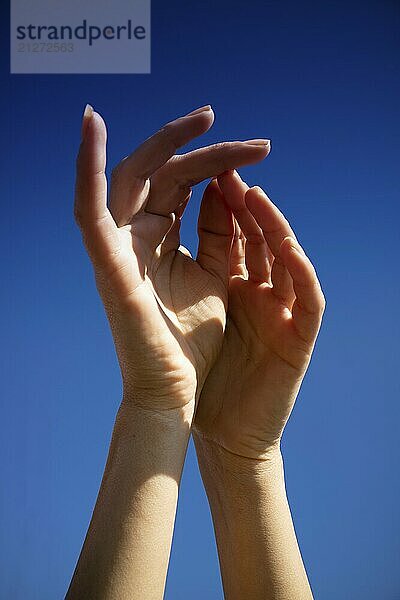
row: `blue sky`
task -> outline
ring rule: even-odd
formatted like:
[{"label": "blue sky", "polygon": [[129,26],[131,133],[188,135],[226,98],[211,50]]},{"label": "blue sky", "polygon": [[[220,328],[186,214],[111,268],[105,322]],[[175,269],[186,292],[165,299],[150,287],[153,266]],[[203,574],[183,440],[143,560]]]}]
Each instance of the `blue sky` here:
[{"label": "blue sky", "polygon": [[[153,1],[152,12],[152,75],[9,76],[7,14],[2,18],[1,55],[2,206],[1,377],[1,440],[2,490],[0,494],[0,598],[48,600],[63,597],[91,515],[105,461],[113,420],[121,395],[120,377],[109,330],[72,214],[74,167],[82,110],[87,101],[103,114],[109,127],[109,168],[164,122],[209,102],[217,115],[213,129],[189,148],[219,140],[271,137],[273,152],[263,164],[241,170],[251,185],[261,184],[286,214],[318,270],[327,299],[326,314],[314,357],[283,440],[287,487],[298,536],[315,596],[324,600],[394,600],[400,597],[399,436],[399,276],[399,114],[400,4],[394,0],[321,2],[282,0],[233,3],[226,0],[191,3]],[[167,600],[223,598],[210,516],[191,446],[184,471],[166,594]],[[196,248],[195,226],[200,195],[197,191],[188,209],[183,228],[183,241],[194,252]]]}]

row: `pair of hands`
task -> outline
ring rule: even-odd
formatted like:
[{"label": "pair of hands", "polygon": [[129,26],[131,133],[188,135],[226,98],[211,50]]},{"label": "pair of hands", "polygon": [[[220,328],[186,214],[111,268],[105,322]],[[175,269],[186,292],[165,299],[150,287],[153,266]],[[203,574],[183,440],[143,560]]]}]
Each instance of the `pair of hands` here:
[{"label": "pair of hands", "polygon": [[[170,123],[148,139],[113,170],[108,208],[107,204],[106,155],[106,127],[100,115],[87,106],[82,123],[82,141],[78,157],[75,214],[94,267],[97,285],[108,315],[121,368],[124,388],[123,402],[161,413],[184,408],[193,416],[195,433],[244,459],[263,459],[277,447],[309,362],[324,310],[324,299],[314,268],[299,245],[286,219],[260,188],[248,188],[234,169],[264,159],[271,148],[267,140],[221,143],[177,156],[177,149],[210,128],[215,116],[208,105]],[[199,246],[196,260],[180,245],[179,232],[181,219],[193,185],[212,177],[203,195],[198,222]]]}]

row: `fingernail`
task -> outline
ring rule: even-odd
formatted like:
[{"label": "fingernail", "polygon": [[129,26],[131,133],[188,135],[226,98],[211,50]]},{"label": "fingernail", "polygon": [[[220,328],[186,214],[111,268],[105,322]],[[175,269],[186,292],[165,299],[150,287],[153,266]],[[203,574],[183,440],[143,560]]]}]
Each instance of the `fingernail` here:
[{"label": "fingernail", "polygon": [[254,139],[250,140],[246,140],[244,143],[255,146],[269,146],[271,145],[271,141],[268,139]]},{"label": "fingernail", "polygon": [[90,104],[86,104],[83,115],[81,131],[81,134],[82,140],[84,139],[87,129],[88,124],[93,114],[93,108]]},{"label": "fingernail", "polygon": [[191,116],[204,112],[209,111],[213,110],[212,109],[211,105],[206,105],[204,106],[199,108],[187,114],[186,116]]}]

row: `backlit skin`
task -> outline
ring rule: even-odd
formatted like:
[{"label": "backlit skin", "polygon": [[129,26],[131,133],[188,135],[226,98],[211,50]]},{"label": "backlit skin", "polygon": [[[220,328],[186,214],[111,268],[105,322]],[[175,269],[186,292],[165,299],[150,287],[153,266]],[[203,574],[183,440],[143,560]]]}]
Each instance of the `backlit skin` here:
[{"label": "backlit skin", "polygon": [[[181,472],[192,426],[201,470],[212,510],[226,598],[312,598],[286,500],[279,442],[312,353],[325,304],[315,271],[283,216],[260,188],[248,188],[235,169],[264,159],[270,151],[270,141],[262,139],[218,144],[178,156],[176,150],[211,127],[214,117],[211,107],[205,106],[164,126],[114,169],[108,198],[105,173],[106,131],[103,119],[88,105],[82,122],[82,141],[77,161],[75,215],[94,268],[96,281],[111,327],[122,374],[123,397],[116,420],[108,458],[94,513],[66,598],[163,598]],[[180,222],[194,184],[211,179],[203,195],[198,222],[199,246],[196,261],[179,242]]]}]

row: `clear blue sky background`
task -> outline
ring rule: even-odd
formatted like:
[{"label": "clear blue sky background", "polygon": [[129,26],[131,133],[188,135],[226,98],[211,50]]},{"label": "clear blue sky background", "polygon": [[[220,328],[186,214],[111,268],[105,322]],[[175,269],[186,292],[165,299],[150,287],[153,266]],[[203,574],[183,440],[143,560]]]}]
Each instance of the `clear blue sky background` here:
[{"label": "clear blue sky background", "polygon": [[[317,267],[327,298],[327,310],[317,349],[284,438],[287,487],[300,544],[316,598],[326,600],[395,600],[400,598],[399,455],[399,174],[399,114],[400,4],[394,0],[317,2],[288,0],[242,2],[222,1],[183,2],[154,0],[152,12],[152,75],[96,76],[9,76],[8,71],[8,17],[3,6],[0,98],[2,194],[1,219],[1,386],[0,599],[60,599],[67,587],[91,515],[105,461],[113,420],[122,394],[119,373],[109,330],[72,214],[74,164],[83,107],[89,101],[105,116],[109,130],[109,163],[111,167],[164,122],[206,103],[214,105],[216,124],[200,143],[265,136],[272,138],[273,152],[264,163],[241,171],[251,184],[261,184],[284,211]],[[166,593],[167,600],[223,598],[210,517],[193,450],[190,446],[184,473]],[[193,252],[196,248],[195,226],[200,194],[195,194],[184,221],[183,240]]]}]

